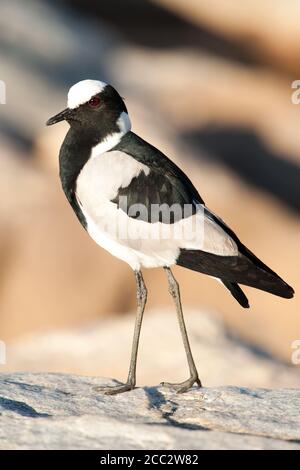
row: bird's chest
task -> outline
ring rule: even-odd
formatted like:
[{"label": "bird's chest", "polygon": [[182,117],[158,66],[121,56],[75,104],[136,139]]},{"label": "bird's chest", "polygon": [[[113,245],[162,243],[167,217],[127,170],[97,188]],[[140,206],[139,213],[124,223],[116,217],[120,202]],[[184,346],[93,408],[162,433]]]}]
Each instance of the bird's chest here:
[{"label": "bird's chest", "polygon": [[100,215],[105,216],[108,209],[112,210],[112,201],[117,195],[120,188],[124,188],[128,186],[134,177],[138,176],[143,169],[144,165],[138,162],[132,157],[124,152],[116,151],[112,151],[90,158],[83,167],[77,179],[76,186],[76,197],[81,207],[88,213],[90,217],[99,219]]}]

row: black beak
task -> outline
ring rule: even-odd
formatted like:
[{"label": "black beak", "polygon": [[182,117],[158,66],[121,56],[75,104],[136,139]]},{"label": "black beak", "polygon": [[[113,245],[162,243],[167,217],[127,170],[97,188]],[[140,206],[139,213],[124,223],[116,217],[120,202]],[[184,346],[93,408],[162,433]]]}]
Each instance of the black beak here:
[{"label": "black beak", "polygon": [[74,115],[74,110],[69,108],[66,108],[66,109],[57,114],[49,119],[46,123],[47,127],[48,126],[55,124],[64,120],[71,120]]}]

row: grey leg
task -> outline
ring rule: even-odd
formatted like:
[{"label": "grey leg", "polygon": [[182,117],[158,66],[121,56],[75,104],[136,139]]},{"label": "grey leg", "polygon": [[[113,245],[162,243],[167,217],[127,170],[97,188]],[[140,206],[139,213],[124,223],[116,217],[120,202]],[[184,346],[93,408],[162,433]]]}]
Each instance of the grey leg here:
[{"label": "grey leg", "polygon": [[136,368],[138,349],[141,328],[143,316],[147,298],[147,291],[141,271],[135,271],[136,284],[137,288],[137,313],[135,325],[131,356],[129,371],[127,380],[125,384],[109,387],[98,387],[97,390],[109,395],[117,394],[131,390],[135,388],[136,382]]},{"label": "grey leg", "polygon": [[176,308],[177,315],[181,332],[187,359],[190,372],[190,378],[183,382],[182,383],[174,384],[163,382],[162,385],[176,389],[178,393],[184,392],[190,388],[196,382],[200,388],[201,386],[201,382],[198,376],[198,373],[195,365],[190,346],[187,333],[183,315],[180,294],[179,286],[170,268],[164,267],[168,279],[169,291],[173,298]]}]

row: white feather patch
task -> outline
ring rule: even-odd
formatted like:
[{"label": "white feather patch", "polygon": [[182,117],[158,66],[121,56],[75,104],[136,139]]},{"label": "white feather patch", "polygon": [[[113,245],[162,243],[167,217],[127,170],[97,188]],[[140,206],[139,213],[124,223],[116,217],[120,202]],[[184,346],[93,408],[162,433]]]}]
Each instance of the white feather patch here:
[{"label": "white feather patch", "polygon": [[111,151],[94,157],[89,159],[82,169],[78,177],[77,182],[76,193],[82,203],[84,203],[84,207],[88,207],[91,213],[94,213],[94,210],[99,208],[104,200],[109,201],[115,198],[120,187],[127,187],[131,182],[133,178],[138,176],[142,170],[147,176],[150,171],[149,167],[139,162],[129,155],[120,151]]},{"label": "white feather patch", "polygon": [[103,82],[95,80],[86,79],[79,82],[75,84],[69,89],[68,96],[68,100],[67,104],[68,108],[72,109],[76,108],[82,104],[86,103],[88,101],[95,95],[103,91],[107,84]]}]

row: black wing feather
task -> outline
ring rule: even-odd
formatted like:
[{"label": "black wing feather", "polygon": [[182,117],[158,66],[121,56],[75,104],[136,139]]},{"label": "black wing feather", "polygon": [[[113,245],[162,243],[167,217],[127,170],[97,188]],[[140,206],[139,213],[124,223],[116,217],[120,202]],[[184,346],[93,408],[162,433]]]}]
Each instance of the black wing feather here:
[{"label": "black wing feather", "polygon": [[[130,216],[149,222],[156,222],[173,223],[183,218],[188,217],[196,212],[197,208],[197,204],[204,204],[204,202],[191,182],[179,167],[158,150],[130,131],[121,140],[119,144],[112,149],[121,151],[131,156],[148,167],[150,171],[147,175],[142,171],[137,177],[133,178],[128,186],[119,188],[117,196],[111,201],[115,203]],[[165,204],[171,208],[175,203],[181,210],[170,213],[170,219],[164,217],[163,211],[158,212],[151,210],[154,204],[160,205]],[[147,214],[141,213],[137,215],[129,212],[130,207],[135,204],[141,204],[147,208]],[[127,204],[124,207],[122,202],[125,195]]]},{"label": "black wing feather", "polygon": [[242,284],[262,290],[284,298],[293,298],[294,290],[273,271],[268,268],[263,270],[260,265],[267,266],[260,261],[256,264],[251,259],[241,253],[236,256],[221,256],[199,250],[190,250],[182,249],[177,260],[178,265],[215,277],[219,278],[223,281]]},{"label": "black wing feather", "polygon": [[233,283],[225,280],[221,280],[226,288],[230,291],[233,296],[239,303],[243,308],[249,308],[249,303],[247,297],[237,283]]}]

